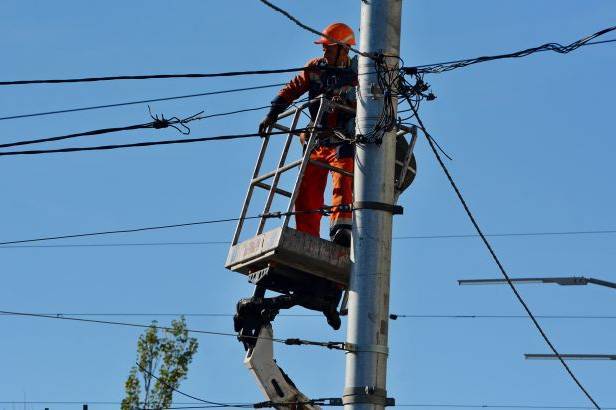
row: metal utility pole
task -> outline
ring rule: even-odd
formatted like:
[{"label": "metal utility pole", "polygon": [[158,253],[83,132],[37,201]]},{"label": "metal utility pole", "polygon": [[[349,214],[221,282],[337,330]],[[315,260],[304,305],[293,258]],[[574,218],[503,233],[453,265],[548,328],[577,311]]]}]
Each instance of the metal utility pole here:
[{"label": "metal utility pole", "polygon": [[[354,213],[352,261],[353,265],[349,287],[347,340],[349,348],[346,358],[346,373],[343,400],[346,409],[361,410],[372,410],[381,409],[387,404],[386,377],[388,350],[388,328],[392,227],[392,206],[394,202],[394,174],[396,139],[394,130],[386,133],[381,144],[361,143],[356,145],[354,180],[354,200],[357,208]],[[401,0],[361,0],[360,51],[370,53],[380,53],[399,56],[401,15]],[[359,85],[356,122],[356,134],[366,135],[372,129],[383,111],[384,93],[378,86],[374,61],[367,57],[359,56]],[[397,65],[398,59],[388,58],[387,63],[391,66]],[[393,106],[397,106],[397,98],[392,95]]]}]

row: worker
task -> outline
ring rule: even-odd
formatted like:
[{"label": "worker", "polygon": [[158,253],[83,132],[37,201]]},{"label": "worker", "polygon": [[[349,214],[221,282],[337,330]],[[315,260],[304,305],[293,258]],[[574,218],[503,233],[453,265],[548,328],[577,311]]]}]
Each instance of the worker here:
[{"label": "worker", "polygon": [[[307,91],[309,100],[323,94],[336,103],[356,109],[356,96],[357,76],[356,59],[349,59],[349,47],[356,44],[353,30],[344,23],[333,23],[322,31],[323,36],[313,43],[322,45],[323,57],[311,59],[306,65],[304,70],[280,90],[278,94],[271,103],[271,108],[259,127],[260,134],[264,135],[280,114],[294,101]],[[354,161],[354,147],[348,139],[355,134],[355,116],[339,108],[324,114],[319,124],[314,124],[319,106],[319,102],[310,105],[311,126],[322,128],[317,135],[317,145],[310,155],[311,160],[319,161],[353,173]],[[327,182],[328,169],[308,163],[301,183],[295,205],[297,213],[295,217],[297,230],[320,237],[321,213],[301,213],[324,207],[324,192]],[[349,247],[351,242],[352,212],[333,208],[330,218],[330,237],[333,242]],[[353,203],[353,178],[337,172],[332,172],[333,192],[331,205],[335,207]],[[303,145],[306,138],[303,134],[301,138]]]}]

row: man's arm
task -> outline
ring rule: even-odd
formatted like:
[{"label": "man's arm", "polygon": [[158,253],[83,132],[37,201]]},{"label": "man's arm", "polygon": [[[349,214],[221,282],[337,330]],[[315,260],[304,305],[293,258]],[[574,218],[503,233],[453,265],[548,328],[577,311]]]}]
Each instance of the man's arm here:
[{"label": "man's arm", "polygon": [[[269,112],[259,126],[259,133],[264,136],[268,127],[274,123],[279,115],[287,109],[289,105],[303,94],[309,90],[310,76],[309,70],[305,70],[300,73],[281,89],[278,94],[271,102],[271,106]],[[304,67],[309,69],[315,66],[319,59],[315,59],[309,61]]]}]

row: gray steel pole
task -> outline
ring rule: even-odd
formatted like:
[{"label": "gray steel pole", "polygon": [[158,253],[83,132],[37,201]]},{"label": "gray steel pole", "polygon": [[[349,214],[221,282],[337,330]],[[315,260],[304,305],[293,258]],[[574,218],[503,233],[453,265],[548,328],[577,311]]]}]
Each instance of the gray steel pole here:
[{"label": "gray steel pole", "polygon": [[[352,261],[353,265],[349,287],[347,340],[350,350],[346,356],[346,372],[343,402],[346,409],[361,410],[374,410],[384,408],[386,400],[386,377],[388,350],[388,328],[392,227],[392,213],[386,210],[374,209],[359,209],[354,212]],[[356,145],[354,180],[354,202],[371,202],[370,208],[377,208],[379,204],[394,205],[394,175],[396,132],[392,130],[385,135],[381,144],[360,143]],[[399,56],[401,15],[401,0],[369,0],[361,3],[360,51],[370,53],[377,52]],[[370,58],[359,56],[359,83],[356,125],[356,134],[366,135],[372,129],[383,109],[383,91],[378,88],[374,64]],[[396,59],[388,58],[388,63],[392,66],[398,63]],[[392,97],[396,108],[397,97]]]}]

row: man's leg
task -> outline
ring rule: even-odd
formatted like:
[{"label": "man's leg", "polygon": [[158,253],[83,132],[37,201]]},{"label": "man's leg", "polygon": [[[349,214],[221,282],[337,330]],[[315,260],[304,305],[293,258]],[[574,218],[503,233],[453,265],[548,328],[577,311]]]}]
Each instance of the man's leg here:
[{"label": "man's leg", "polygon": [[[299,212],[295,217],[297,230],[315,236],[320,237],[320,227],[321,213],[301,213],[301,211],[309,211],[321,208],[324,203],[324,192],[327,181],[327,170],[308,163],[302,180],[300,184],[298,195],[295,204],[295,210]],[[322,155],[323,147],[317,147],[310,157],[313,160],[318,160],[323,161]]]},{"label": "man's leg", "polygon": [[[352,212],[335,210],[330,217],[330,237],[344,245],[350,245],[350,231],[352,228]],[[332,172],[333,185],[332,206],[349,205],[353,203],[353,177],[347,176],[336,172]],[[329,162],[332,166],[343,169],[349,172],[353,172],[354,164],[354,157],[345,155],[341,158],[336,155],[332,155]],[[340,238],[340,233],[344,233],[344,238]]]}]

